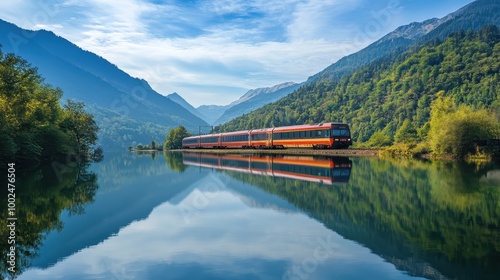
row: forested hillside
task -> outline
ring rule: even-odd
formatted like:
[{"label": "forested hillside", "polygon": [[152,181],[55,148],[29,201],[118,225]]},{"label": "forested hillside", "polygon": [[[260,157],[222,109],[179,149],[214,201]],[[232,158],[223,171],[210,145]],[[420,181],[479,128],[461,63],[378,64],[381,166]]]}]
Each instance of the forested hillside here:
[{"label": "forested hillside", "polygon": [[477,0],[440,19],[435,18],[420,22],[414,22],[400,27],[363,49],[357,52],[342,58],[322,71],[310,77],[306,83],[310,83],[319,80],[326,80],[339,79],[342,75],[350,73],[355,70],[387,55],[398,55],[412,47],[426,43],[436,38],[444,39],[453,32],[457,32],[463,30],[471,30],[476,31],[487,25],[500,25],[500,1],[494,0]]},{"label": "forested hillside", "polygon": [[266,106],[249,114],[236,119],[222,126],[223,131],[239,130],[286,125],[335,121],[351,123],[354,141],[365,142],[377,131],[382,131],[392,138],[405,120],[409,120],[411,126],[421,131],[428,125],[432,101],[436,98],[437,92],[444,91],[444,96],[449,96],[457,104],[466,104],[476,109],[489,109],[500,112],[500,103],[498,95],[500,91],[500,32],[497,26],[487,26],[478,31],[462,31],[452,34],[444,40],[436,39],[419,47],[414,48],[396,57],[385,57],[338,79],[330,81],[321,80],[302,87],[293,93],[277,102]]}]

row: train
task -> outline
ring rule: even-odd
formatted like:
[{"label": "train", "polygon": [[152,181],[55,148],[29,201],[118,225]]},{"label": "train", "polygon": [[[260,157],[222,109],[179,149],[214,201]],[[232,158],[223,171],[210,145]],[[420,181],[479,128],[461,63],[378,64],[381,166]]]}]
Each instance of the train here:
[{"label": "train", "polygon": [[349,181],[351,173],[352,163],[350,159],[346,157],[326,157],[298,156],[254,155],[226,154],[214,154],[190,152],[183,152],[183,164],[193,166],[240,172],[249,174],[285,178],[318,183],[328,185],[344,184]]},{"label": "train", "polygon": [[350,129],[348,124],[331,122],[327,123],[301,125],[287,126],[231,132],[226,132],[186,137],[182,141],[182,149],[202,148],[219,149],[233,148],[250,149],[274,149],[297,148],[330,149],[348,149],[352,144]]}]

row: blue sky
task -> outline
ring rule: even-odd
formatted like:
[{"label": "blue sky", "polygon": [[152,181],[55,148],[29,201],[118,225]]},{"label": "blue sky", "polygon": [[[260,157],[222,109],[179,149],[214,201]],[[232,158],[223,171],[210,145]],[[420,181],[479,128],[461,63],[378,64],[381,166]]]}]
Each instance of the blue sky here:
[{"label": "blue sky", "polygon": [[70,0],[12,0],[0,2],[0,18],[27,29],[47,29],[69,40],[82,48],[93,52],[105,58],[133,76],[147,80],[155,90],[164,95],[177,92],[195,107],[204,104],[229,104],[251,89],[271,86],[288,81],[301,82],[343,57],[359,50],[401,25],[436,17],[440,18],[473,1],[471,0],[242,0],[90,0],[86,1]]}]

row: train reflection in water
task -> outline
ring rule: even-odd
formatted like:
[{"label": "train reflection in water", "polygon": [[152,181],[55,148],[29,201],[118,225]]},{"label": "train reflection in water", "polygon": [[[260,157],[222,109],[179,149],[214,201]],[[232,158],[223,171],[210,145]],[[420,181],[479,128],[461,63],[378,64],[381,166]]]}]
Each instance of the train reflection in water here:
[{"label": "train reflection in water", "polygon": [[258,175],[270,176],[294,179],[331,185],[335,183],[347,183],[350,177],[352,165],[351,159],[344,157],[324,157],[302,156],[278,155],[256,155],[234,154],[219,154],[205,153],[183,152],[183,163],[186,165],[196,166],[241,172]]}]

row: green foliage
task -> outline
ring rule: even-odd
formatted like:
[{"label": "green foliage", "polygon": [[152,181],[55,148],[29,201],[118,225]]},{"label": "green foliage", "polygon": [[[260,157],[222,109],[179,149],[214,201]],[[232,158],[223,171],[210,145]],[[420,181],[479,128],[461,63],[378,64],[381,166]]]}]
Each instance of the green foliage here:
[{"label": "green foliage", "polygon": [[189,167],[183,163],[183,157],[182,153],[178,152],[169,152],[165,150],[163,153],[164,153],[165,160],[167,164],[170,169],[177,172],[182,173]]},{"label": "green foliage", "polygon": [[185,127],[181,125],[181,126],[178,127],[170,130],[166,138],[164,145],[164,150],[166,150],[177,149],[182,148],[182,139],[186,137],[190,136]]},{"label": "green foliage", "polygon": [[[454,104],[466,104],[475,110],[488,108],[500,113],[500,32],[497,26],[488,26],[477,32],[458,32],[448,37],[444,41],[436,40],[412,49],[398,56],[387,56],[342,77],[329,80],[321,79],[304,86],[286,97],[227,123],[221,126],[221,131],[229,131],[298,124],[338,121],[349,123],[351,127],[353,140],[357,142],[367,143],[376,132],[382,131],[397,142],[409,142],[414,138],[425,139],[430,128],[431,102],[436,99],[439,92],[444,92]],[[396,132],[400,130],[407,119],[409,123],[396,138]]]},{"label": "green foliage", "polygon": [[449,97],[439,97],[433,105],[431,115],[431,127],[429,133],[429,140],[430,146],[434,153],[440,155],[445,153],[457,158],[463,158],[468,155],[476,152],[479,141],[484,140],[494,139],[499,137],[499,125],[496,116],[490,112],[484,109],[475,111],[468,106],[463,105],[456,109],[450,109],[444,110],[443,105],[450,102]]},{"label": "green foliage", "polygon": [[378,148],[391,145],[393,143],[392,142],[389,136],[387,135],[382,131],[377,131],[371,136],[367,143],[368,146],[371,147]]},{"label": "green foliage", "polygon": [[61,90],[44,83],[43,79],[37,72],[36,68],[32,67],[24,60],[12,54],[4,55],[0,50],[0,163],[15,162],[21,168],[33,168],[43,162],[48,162],[56,160],[67,160],[70,154],[72,159],[87,161],[92,152],[91,146],[96,142],[98,129],[91,115],[83,112],[84,104],[71,101],[63,108],[59,104],[62,94]]},{"label": "green foliage", "polygon": [[60,125],[64,132],[70,135],[72,142],[76,144],[76,151],[77,155],[86,155],[90,154],[91,148],[97,140],[98,127],[95,122],[92,115],[89,114],[84,111],[84,103],[67,100],[67,103],[64,107],[63,119]]},{"label": "green foliage", "polygon": [[407,118],[403,123],[401,127],[397,130],[394,137],[395,143],[408,143],[415,142],[417,139],[417,132],[413,126]]}]

